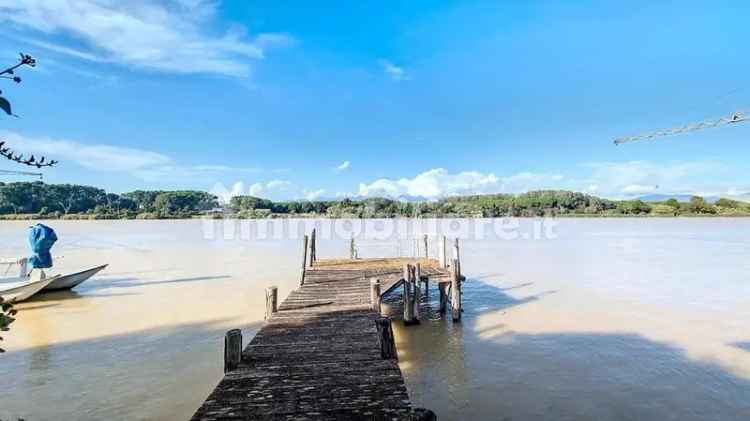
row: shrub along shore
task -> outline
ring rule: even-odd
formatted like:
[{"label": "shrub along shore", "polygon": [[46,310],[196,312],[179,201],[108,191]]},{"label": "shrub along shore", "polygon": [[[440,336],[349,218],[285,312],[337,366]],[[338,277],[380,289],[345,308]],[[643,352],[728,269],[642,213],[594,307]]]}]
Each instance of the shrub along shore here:
[{"label": "shrub along shore", "polygon": [[695,195],[688,201],[682,202],[672,199],[661,202],[646,202],[639,200],[610,200],[583,193],[553,190],[533,191],[516,195],[498,194],[461,196],[432,201],[411,202],[380,198],[303,201],[273,201],[251,196],[236,196],[227,204],[221,207],[217,197],[207,192],[187,190],[175,191],[137,191],[120,194],[108,193],[96,187],[66,184],[47,184],[40,182],[19,182],[15,183],[0,183],[0,220],[53,219],[176,219],[202,217],[251,219],[292,217],[369,218],[419,217],[426,218],[461,217],[527,217],[548,216],[571,217],[611,217],[634,216],[640,217],[701,216],[750,216],[750,203],[722,198],[712,204]]}]

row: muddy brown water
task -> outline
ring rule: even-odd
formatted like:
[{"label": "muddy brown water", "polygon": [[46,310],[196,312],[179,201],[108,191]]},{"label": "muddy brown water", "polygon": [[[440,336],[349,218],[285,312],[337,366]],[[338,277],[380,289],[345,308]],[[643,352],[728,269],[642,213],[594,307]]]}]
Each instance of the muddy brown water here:
[{"label": "muddy brown water", "polygon": [[[400,362],[414,404],[432,409],[444,420],[733,420],[750,419],[750,227],[750,219],[559,219],[554,238],[535,238],[533,220],[520,220],[518,239],[462,232],[462,269],[469,278],[464,290],[465,315],[460,325],[439,318],[434,311],[438,292],[433,288],[422,310],[423,323],[407,328],[395,323]],[[6,353],[0,357],[3,385],[0,391],[0,419],[53,420],[186,420],[222,377],[221,347],[225,330],[241,326],[247,339],[262,325],[265,287],[277,284],[281,298],[296,286],[301,258],[299,239],[252,240],[206,234],[202,221],[50,221],[61,239],[53,251],[62,256],[53,271],[65,272],[109,262],[108,270],[71,292],[46,294],[19,305],[19,320],[4,334]],[[25,255],[25,222],[1,222],[0,257]],[[362,241],[361,255],[413,252],[414,245],[407,241]],[[348,235],[320,240],[319,256],[343,257],[349,253]],[[365,225],[377,228],[384,221],[368,221]]]}]

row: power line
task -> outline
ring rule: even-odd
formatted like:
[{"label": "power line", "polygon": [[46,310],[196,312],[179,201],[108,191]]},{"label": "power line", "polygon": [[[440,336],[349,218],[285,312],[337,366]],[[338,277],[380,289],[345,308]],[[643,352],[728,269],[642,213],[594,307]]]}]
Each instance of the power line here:
[{"label": "power line", "polygon": [[614,144],[617,145],[624,143],[641,140],[648,140],[661,137],[686,133],[710,128],[714,128],[727,125],[744,122],[750,120],[750,112],[746,111],[736,111],[727,117],[695,123],[685,125],[673,128],[659,130],[640,135],[621,137],[614,140]]}]

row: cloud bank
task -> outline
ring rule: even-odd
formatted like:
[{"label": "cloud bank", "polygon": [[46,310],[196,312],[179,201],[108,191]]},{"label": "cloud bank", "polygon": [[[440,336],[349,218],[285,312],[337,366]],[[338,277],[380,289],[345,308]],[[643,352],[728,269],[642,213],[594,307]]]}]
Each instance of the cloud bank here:
[{"label": "cloud bank", "polygon": [[[263,33],[251,38],[243,26],[231,27],[219,34],[208,29],[216,26],[217,5],[214,1],[196,0],[145,0],[133,1],[99,0],[58,1],[42,0],[5,0],[0,6],[0,22],[12,23],[17,28],[21,28],[21,36],[27,43],[78,59],[104,63],[115,63],[143,69],[175,73],[208,73],[242,77],[248,76],[251,70],[250,61],[263,59],[266,49],[293,44],[293,37],[282,33]],[[64,44],[49,41],[52,35],[63,35],[68,41]]]}]

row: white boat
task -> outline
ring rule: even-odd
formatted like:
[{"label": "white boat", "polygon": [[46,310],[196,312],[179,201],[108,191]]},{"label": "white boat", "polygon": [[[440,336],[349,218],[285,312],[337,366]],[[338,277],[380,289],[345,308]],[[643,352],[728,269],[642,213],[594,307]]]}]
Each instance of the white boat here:
[{"label": "white boat", "polygon": [[68,290],[73,288],[90,278],[108,266],[107,264],[106,264],[79,272],[71,274],[58,276],[54,281],[43,288],[43,291],[47,291]]},{"label": "white boat", "polygon": [[31,297],[58,279],[59,275],[47,278],[30,282],[4,290],[0,290],[0,296],[5,301],[14,303],[23,301]]}]

